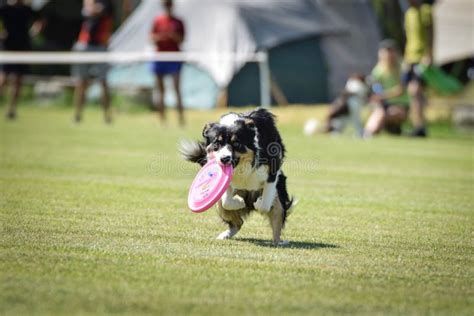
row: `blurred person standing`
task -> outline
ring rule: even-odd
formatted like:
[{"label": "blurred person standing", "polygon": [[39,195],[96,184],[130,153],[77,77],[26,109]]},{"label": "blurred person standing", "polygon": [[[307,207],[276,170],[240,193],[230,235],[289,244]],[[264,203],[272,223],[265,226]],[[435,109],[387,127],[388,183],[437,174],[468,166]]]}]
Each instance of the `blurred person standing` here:
[{"label": "blurred person standing", "polygon": [[429,3],[432,1],[413,0],[409,0],[409,7],[405,14],[406,48],[405,46],[404,66],[403,81],[408,91],[411,101],[412,121],[414,129],[410,136],[421,137],[426,137],[427,135],[425,116],[424,113],[427,102],[425,94],[425,84],[420,73],[417,69],[417,65],[421,63],[428,65],[432,64],[433,34],[433,28],[432,7]]},{"label": "blurred person standing", "polygon": [[[106,52],[109,39],[112,33],[113,27],[113,7],[110,0],[84,0],[82,11],[83,21],[77,42],[74,46],[73,50],[79,52]],[[78,123],[82,120],[82,114],[85,101],[86,91],[91,79],[98,79],[102,88],[102,104],[104,112],[104,119],[106,123],[112,123],[112,115],[110,107],[110,96],[107,78],[108,65],[104,63],[99,64],[80,64],[72,66],[72,75],[77,78],[75,97],[76,112],[73,120]]]},{"label": "blurred person standing", "polygon": [[410,102],[400,78],[401,70],[396,43],[392,40],[383,40],[380,45],[378,55],[378,62],[371,74],[371,80],[373,93],[370,100],[375,107],[366,123],[364,134],[364,138],[371,138],[385,128],[390,134],[400,135],[402,132],[401,127],[403,123],[408,117]]},{"label": "blurred person standing", "polygon": [[[173,0],[162,0],[162,4],[165,10],[165,13],[156,17],[154,21],[151,33],[151,39],[159,52],[179,52],[181,43],[183,42],[185,34],[184,23],[173,14]],[[184,112],[180,89],[180,73],[183,62],[162,62],[158,61],[152,63],[152,70],[156,77],[156,83],[159,94],[157,108],[162,121],[166,120],[164,99],[165,93],[164,78],[167,74],[172,76],[174,88],[177,100],[177,108],[179,116],[179,121],[182,126],[185,122],[184,117]]]},{"label": "blurred person standing", "polygon": [[[0,19],[3,25],[3,29],[0,35],[3,40],[3,50],[10,51],[29,51],[32,49],[31,45],[30,34],[34,37],[40,30],[39,24],[33,23],[36,16],[30,6],[25,4],[23,0],[10,0],[0,8]],[[2,68],[0,75],[0,92],[2,92],[8,81],[12,80],[12,93],[10,101],[7,108],[6,118],[12,120],[16,118],[17,114],[17,105],[21,92],[23,80],[23,76],[28,72],[29,67],[24,64],[5,64]]]},{"label": "blurred person standing", "polygon": [[[5,75],[3,68],[3,66],[0,62],[0,101],[3,97],[3,92],[6,78]],[[6,37],[6,30],[5,32],[4,27],[1,17],[0,20],[0,52],[4,50],[3,43]],[[1,10],[3,5],[0,5],[0,10]]]}]

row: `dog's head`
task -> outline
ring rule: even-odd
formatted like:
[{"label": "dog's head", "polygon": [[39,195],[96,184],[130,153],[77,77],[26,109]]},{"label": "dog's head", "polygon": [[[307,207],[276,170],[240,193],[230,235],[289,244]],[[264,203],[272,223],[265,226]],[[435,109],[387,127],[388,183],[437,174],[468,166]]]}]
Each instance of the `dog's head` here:
[{"label": "dog's head", "polygon": [[253,159],[258,146],[256,134],[257,133],[254,121],[248,118],[242,117],[235,114],[229,114],[222,117],[219,122],[206,124],[203,131],[203,136],[205,140],[208,158],[214,158],[218,162],[224,165],[232,164],[235,168],[242,159]]}]

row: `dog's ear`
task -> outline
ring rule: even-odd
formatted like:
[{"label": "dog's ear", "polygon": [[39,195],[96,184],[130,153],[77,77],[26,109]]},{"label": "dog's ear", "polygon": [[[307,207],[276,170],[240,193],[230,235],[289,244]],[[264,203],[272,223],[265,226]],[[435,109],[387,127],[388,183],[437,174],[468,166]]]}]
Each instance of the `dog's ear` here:
[{"label": "dog's ear", "polygon": [[247,126],[249,128],[255,128],[255,121],[254,123],[253,119],[247,118],[244,121],[245,126]]},{"label": "dog's ear", "polygon": [[204,127],[202,132],[202,136],[206,139],[208,138],[209,132],[216,124],[217,123],[210,122],[212,123],[207,123]]}]

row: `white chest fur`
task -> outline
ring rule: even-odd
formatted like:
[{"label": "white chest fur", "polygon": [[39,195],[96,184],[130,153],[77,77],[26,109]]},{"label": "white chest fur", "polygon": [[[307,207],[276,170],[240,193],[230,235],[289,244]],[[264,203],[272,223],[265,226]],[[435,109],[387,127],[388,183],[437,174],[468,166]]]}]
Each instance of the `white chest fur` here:
[{"label": "white chest fur", "polygon": [[268,166],[263,165],[256,169],[252,167],[251,161],[247,160],[238,164],[234,171],[234,175],[231,184],[230,184],[233,189],[239,190],[243,190],[256,191],[262,189],[264,186],[268,177]]}]

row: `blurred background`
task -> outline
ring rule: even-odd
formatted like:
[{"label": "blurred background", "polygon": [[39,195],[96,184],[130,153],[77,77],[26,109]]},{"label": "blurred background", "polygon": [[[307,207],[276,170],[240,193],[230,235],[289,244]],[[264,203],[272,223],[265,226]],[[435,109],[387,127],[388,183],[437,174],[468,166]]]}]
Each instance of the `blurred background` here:
[{"label": "blurred background", "polygon": [[[377,60],[377,50],[380,40],[387,38],[393,38],[401,49],[405,46],[404,13],[409,6],[406,0],[329,0],[272,1],[268,0],[248,1],[176,0],[174,13],[186,24],[186,36],[182,46],[182,51],[217,54],[230,52],[243,55],[261,51],[268,52],[271,77],[272,104],[315,104],[328,103],[343,89],[349,75],[353,73],[369,74]],[[183,66],[181,85],[184,106],[188,108],[211,109],[217,107],[258,105],[260,101],[259,70],[257,63],[240,60],[218,60],[211,58]],[[451,0],[435,2],[434,13],[435,37],[434,62],[466,85],[472,72],[474,51],[472,21],[472,2],[468,0]],[[155,17],[164,11],[160,0],[113,0],[114,30],[108,49],[113,52],[133,52],[154,50],[149,35]],[[82,18],[81,14],[82,0],[60,1],[34,0],[28,1],[44,22],[44,28],[33,40],[33,51],[71,51],[81,29]],[[113,65],[108,77],[116,101],[125,98],[127,103],[150,108],[154,78],[147,62],[129,64]],[[70,71],[69,65],[34,65],[26,79],[26,84],[33,88],[24,96],[53,99],[60,96],[73,84],[68,78]],[[166,104],[173,106],[176,102],[174,94],[166,92]],[[92,100],[99,97],[98,89],[91,89],[87,96]],[[1,0],[0,5],[5,4],[6,0]]]}]

